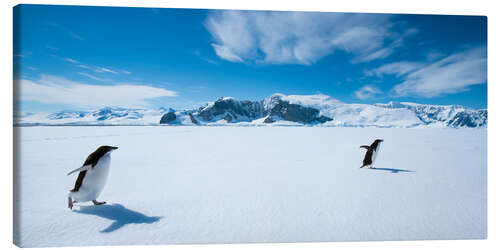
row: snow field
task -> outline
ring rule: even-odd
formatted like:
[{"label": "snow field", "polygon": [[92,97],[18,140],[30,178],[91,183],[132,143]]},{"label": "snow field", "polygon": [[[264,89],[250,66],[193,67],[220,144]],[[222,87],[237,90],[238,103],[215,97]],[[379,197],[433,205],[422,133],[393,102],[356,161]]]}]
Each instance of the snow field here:
[{"label": "snow field", "polygon": [[[16,169],[17,185],[15,243],[25,247],[143,244],[272,242],[391,240],[444,239],[474,239],[486,237],[486,129],[403,129],[308,127],[216,127],[156,126],[120,127],[14,127],[19,142]],[[78,204],[71,212],[67,207],[66,195],[76,179],[76,175],[66,176],[67,172],[81,165],[87,155],[101,145],[113,145],[121,147],[112,154],[110,175],[106,187],[98,200],[108,201],[107,205],[92,207],[90,203]],[[369,143],[380,137],[384,142],[373,169],[359,169],[365,150],[358,147]]]}]

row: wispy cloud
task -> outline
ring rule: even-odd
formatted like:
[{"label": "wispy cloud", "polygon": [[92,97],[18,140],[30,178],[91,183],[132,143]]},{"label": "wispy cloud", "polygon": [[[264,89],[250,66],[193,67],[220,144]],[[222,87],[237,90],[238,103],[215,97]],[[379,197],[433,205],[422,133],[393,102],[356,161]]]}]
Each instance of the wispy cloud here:
[{"label": "wispy cloud", "polygon": [[201,55],[200,51],[196,50],[192,52],[194,53],[193,54],[205,61],[211,64],[213,64],[217,65],[220,64],[216,61],[206,57],[202,55]]},{"label": "wispy cloud", "polygon": [[211,59],[206,58],[202,58],[203,60],[211,64],[217,65],[220,64],[216,61]]},{"label": "wispy cloud", "polygon": [[71,31],[69,31],[68,34],[72,37],[79,40],[83,40],[83,38],[79,35]]},{"label": "wispy cloud", "polygon": [[81,64],[79,65],[78,66],[78,67],[86,69],[90,69],[92,68],[86,65]]},{"label": "wispy cloud", "polygon": [[403,44],[405,39],[410,36],[415,34],[419,32],[416,28],[410,28],[400,34],[391,34],[388,36],[392,37],[392,42],[380,48],[368,53],[361,54],[354,58],[351,62],[356,63],[362,62],[366,62],[378,59],[383,59],[389,56],[393,53],[395,49],[401,47]]},{"label": "wispy cloud", "polygon": [[22,55],[21,53],[13,53],[13,57],[16,58],[22,59],[25,58],[30,58],[32,54],[32,52],[28,51],[23,51]]},{"label": "wispy cloud", "polygon": [[27,67],[27,68],[33,71],[37,71],[38,69],[38,68],[30,66]]},{"label": "wispy cloud", "polygon": [[64,60],[71,63],[76,63],[74,64],[80,63],[80,62],[74,59],[70,58],[65,58]]},{"label": "wispy cloud", "polygon": [[[125,70],[109,69],[111,68],[105,67],[95,66],[91,66],[84,64],[83,64],[78,60],[71,58],[60,58],[64,61],[69,62],[73,64],[77,64],[76,66],[80,68],[90,70],[95,72],[96,73],[109,73],[117,75],[120,74],[130,75],[132,72]],[[53,56],[57,58],[59,57],[55,55],[54,55]],[[89,77],[93,79],[95,78]]]},{"label": "wispy cloud", "polygon": [[232,49],[227,46],[212,44],[213,47],[216,54],[216,55],[225,60],[233,62],[243,62],[243,59],[235,53],[232,50]]},{"label": "wispy cloud", "polygon": [[176,92],[166,89],[142,85],[127,84],[105,85],[93,85],[69,80],[65,78],[49,75],[41,75],[37,80],[31,80],[23,79],[14,81],[20,87],[19,95],[14,97],[20,101],[30,101],[44,103],[52,103],[65,104],[80,107],[99,107],[105,105],[128,107],[141,107],[149,105],[148,100],[153,98],[164,97],[173,97],[178,96]]},{"label": "wispy cloud", "polygon": [[366,85],[354,92],[355,96],[359,99],[363,99],[362,100],[374,98],[377,94],[381,94],[382,92],[380,89],[375,86],[371,85]]},{"label": "wispy cloud", "polygon": [[71,37],[78,40],[84,40],[82,36],[81,36],[75,32],[64,26],[58,23],[54,22],[48,22],[47,24],[50,26],[55,28],[65,33]]},{"label": "wispy cloud", "polygon": [[381,77],[384,75],[392,75],[401,76],[413,71],[417,70],[423,66],[423,64],[418,62],[408,62],[404,61],[402,62],[398,62],[386,64],[379,67],[375,69],[365,71],[365,74],[369,76],[376,76]]},{"label": "wispy cloud", "polygon": [[439,59],[440,59],[446,56],[446,55],[440,52],[436,51],[431,51],[431,52],[427,54],[427,60],[432,61]]},{"label": "wispy cloud", "polygon": [[393,25],[390,15],[371,15],[340,13],[275,12],[255,11],[217,11],[211,13],[205,21],[205,25],[215,41],[212,45],[216,54],[222,59],[234,62],[249,62],[279,64],[298,64],[309,65],[337,50],[345,51],[354,55],[353,63],[365,62],[388,57],[397,47],[401,46],[404,38],[417,31],[416,29],[411,29],[400,35],[390,30]]},{"label": "wispy cloud", "polygon": [[107,73],[118,74],[118,72],[104,67],[95,67],[94,70],[99,73]]},{"label": "wispy cloud", "polygon": [[81,72],[77,72],[77,74],[88,77],[89,78],[97,81],[101,81],[106,82],[104,81],[109,81],[109,79],[106,79],[98,77],[95,76],[87,73]]},{"label": "wispy cloud", "polygon": [[396,96],[410,96],[435,97],[444,94],[455,93],[469,90],[469,86],[486,83],[487,78],[487,56],[485,47],[478,47],[449,55],[436,61],[430,62],[398,62],[384,65],[376,69],[368,71],[380,77],[385,74],[394,75],[401,78],[402,82],[393,87],[392,93]]}]

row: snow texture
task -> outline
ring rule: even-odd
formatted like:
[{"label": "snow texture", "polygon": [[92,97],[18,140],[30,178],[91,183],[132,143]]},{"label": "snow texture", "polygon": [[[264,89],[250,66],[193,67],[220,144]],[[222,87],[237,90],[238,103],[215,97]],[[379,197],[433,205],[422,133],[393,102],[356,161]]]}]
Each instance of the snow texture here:
[{"label": "snow texture", "polygon": [[[452,239],[479,239],[487,236],[486,129],[443,129],[437,128],[415,129],[353,128],[329,127],[218,127],[196,126],[114,126],[44,127],[14,127],[16,139],[14,243],[24,247],[148,244],[342,241]],[[81,165],[87,155],[101,145],[120,146],[112,155],[109,179],[99,200],[108,201],[106,205],[94,206],[90,203],[77,203],[72,212],[67,207],[66,193],[74,186],[75,176],[66,176],[67,172]],[[358,146],[372,143],[377,137],[385,140],[374,166],[378,169],[360,169],[365,150]]]}]

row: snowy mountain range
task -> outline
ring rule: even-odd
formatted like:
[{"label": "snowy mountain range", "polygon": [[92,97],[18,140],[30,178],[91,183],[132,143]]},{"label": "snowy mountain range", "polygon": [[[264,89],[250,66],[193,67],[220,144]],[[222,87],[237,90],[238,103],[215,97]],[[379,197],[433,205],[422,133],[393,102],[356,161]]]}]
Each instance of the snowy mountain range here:
[{"label": "snowy mountain range", "polygon": [[185,110],[161,109],[131,109],[116,107],[107,107],[94,111],[62,111],[50,114],[22,114],[16,113],[14,117],[14,125],[23,126],[50,125],[195,125],[220,126],[226,125],[239,126],[305,126],[381,127],[398,127],[402,128],[417,127],[441,127],[464,128],[482,127],[487,125],[487,109],[475,110],[456,105],[446,105],[448,106],[392,102],[385,104],[350,104],[341,102],[327,95],[289,95],[276,94],[259,101],[237,100],[230,97],[224,97],[196,109]]},{"label": "snowy mountain range", "polygon": [[163,114],[167,112],[167,110],[163,108],[153,110],[147,109],[135,109],[116,107],[106,107],[93,111],[83,111],[65,110],[50,114],[42,113],[14,113],[14,125],[26,126],[49,125],[102,125],[157,125]]}]

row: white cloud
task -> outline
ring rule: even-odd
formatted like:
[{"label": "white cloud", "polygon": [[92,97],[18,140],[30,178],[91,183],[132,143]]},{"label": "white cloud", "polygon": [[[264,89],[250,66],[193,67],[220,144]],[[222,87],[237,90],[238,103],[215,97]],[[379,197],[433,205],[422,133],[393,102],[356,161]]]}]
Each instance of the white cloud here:
[{"label": "white cloud", "polygon": [[366,62],[378,59],[383,59],[387,57],[393,53],[394,49],[393,47],[386,47],[388,48],[383,48],[372,52],[370,53],[355,57],[352,61],[353,63]]},{"label": "white cloud", "polygon": [[78,67],[86,69],[90,69],[90,67],[86,65],[81,64],[79,65],[78,66]]},{"label": "white cloud", "polygon": [[487,56],[485,47],[479,47],[450,55],[442,59],[435,62],[426,64],[413,71],[404,72],[404,70],[392,72],[397,75],[402,76],[403,82],[397,85],[392,89],[396,96],[409,96],[413,95],[427,97],[434,97],[443,94],[462,92],[468,90],[469,86],[486,83],[487,77]]},{"label": "white cloud", "polygon": [[117,74],[119,73],[115,71],[104,67],[96,67],[94,70],[97,72],[101,73],[105,72],[108,73]]},{"label": "white cloud", "polygon": [[18,84],[20,89],[19,94],[14,97],[20,101],[29,101],[45,103],[55,103],[71,105],[79,107],[100,107],[106,105],[112,106],[133,107],[137,107],[148,106],[148,99],[162,97],[172,97],[177,96],[176,92],[161,88],[153,87],[142,85],[127,84],[107,85],[94,85],[82,83],[51,75],[42,75],[36,80],[29,80],[23,79],[14,81]]},{"label": "white cloud", "polygon": [[72,37],[79,40],[83,40],[83,38],[79,35],[74,32],[70,31],[67,33]]},{"label": "white cloud", "polygon": [[375,86],[371,85],[365,85],[354,93],[357,98],[360,99],[364,100],[365,99],[370,99],[376,97],[374,96],[383,92]]},{"label": "white cloud", "polygon": [[[83,64],[79,61],[75,59],[71,58],[60,58],[64,61],[69,62],[75,64],[77,64],[77,67],[94,71],[96,73],[111,73],[116,75],[121,74],[130,75],[132,72],[125,70],[113,70],[109,68],[105,67],[95,66],[91,66]],[[58,57],[59,56],[53,55],[54,57]]]},{"label": "white cloud", "polygon": [[88,78],[99,81],[109,81],[109,79],[105,79],[103,78],[97,77],[93,75],[82,72],[78,72],[77,74],[88,77]]},{"label": "white cloud", "polygon": [[[193,51],[193,53],[194,55],[211,64],[218,65],[218,62],[209,58],[206,57],[201,54],[199,50],[197,50]],[[236,60],[238,60],[237,58]]]},{"label": "white cloud", "polygon": [[390,20],[391,15],[374,15],[343,13],[274,12],[262,11],[217,11],[211,13],[206,20],[205,24],[215,41],[212,45],[216,53],[220,58],[234,62],[240,62],[247,61],[259,63],[284,64],[300,64],[309,65],[337,50],[342,50],[354,55],[353,63],[364,62],[384,58],[393,53],[394,48],[400,46],[405,37],[417,31],[413,28],[402,34],[391,33],[390,29],[393,25]]},{"label": "white cloud", "polygon": [[408,62],[402,61],[404,62],[399,62],[391,63],[383,65],[378,68],[371,70],[365,71],[365,75],[371,76],[375,75],[379,77],[383,76],[384,75],[392,75],[401,76],[418,69],[422,67],[424,65],[421,63],[412,62]]},{"label": "white cloud", "polygon": [[220,46],[216,44],[212,44],[216,54],[221,58],[229,61],[236,62],[242,62],[243,60],[238,56],[231,51],[228,47],[224,46]]},{"label": "white cloud", "polygon": [[[83,64],[79,64],[78,67],[94,71],[96,73],[111,73],[116,75],[121,74],[129,75],[133,73],[132,72],[125,70],[112,70],[108,68],[104,67],[92,66],[85,65]],[[77,61],[76,63],[78,63]]]},{"label": "white cloud", "polygon": [[62,25],[58,23],[52,22],[47,22],[49,23],[45,23],[48,25],[58,29],[61,31],[66,33],[73,38],[79,40],[84,40],[81,36],[73,31]]},{"label": "white cloud", "polygon": [[76,60],[71,58],[65,58],[64,60],[71,63],[78,63],[80,62]]},{"label": "white cloud", "polygon": [[393,38],[392,42],[379,49],[376,49],[371,52],[363,53],[359,55],[352,60],[353,63],[366,62],[378,59],[382,59],[386,58],[392,54],[396,48],[403,46],[403,41],[409,36],[413,35],[419,32],[416,28],[411,28],[400,34],[390,34],[389,36]]},{"label": "white cloud", "polygon": [[206,26],[212,35],[219,44],[212,44],[217,55],[223,59],[231,61],[242,61],[241,57],[237,54],[243,54],[248,55],[254,52],[253,50],[254,44],[253,38],[251,33],[248,29],[250,26],[249,21],[238,12],[234,11],[224,11],[219,15],[211,16],[206,21]]},{"label": "white cloud", "polygon": [[446,55],[440,52],[436,51],[430,51],[432,52],[428,53],[426,57],[428,61],[434,61],[438,59],[440,59],[446,56]]}]

